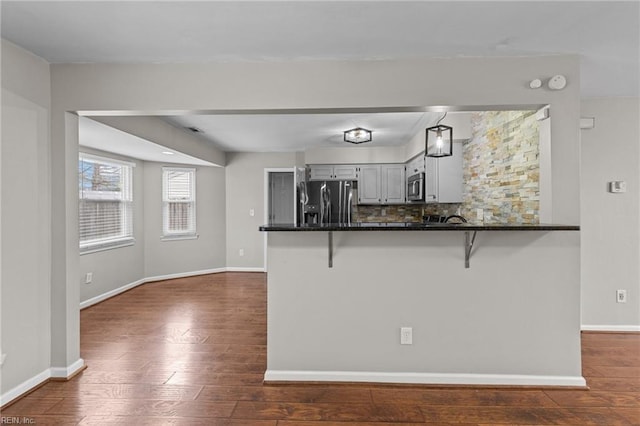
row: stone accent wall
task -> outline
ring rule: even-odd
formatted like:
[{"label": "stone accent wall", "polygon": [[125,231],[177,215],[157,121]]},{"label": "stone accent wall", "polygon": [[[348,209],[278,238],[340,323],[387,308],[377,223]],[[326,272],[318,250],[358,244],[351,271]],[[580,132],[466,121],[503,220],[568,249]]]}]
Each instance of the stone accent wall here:
[{"label": "stone accent wall", "polygon": [[538,125],[534,111],[489,111],[472,114],[472,138],[464,144],[464,178],[465,186],[463,198],[462,213],[470,222],[477,222],[477,209],[484,209],[484,223],[523,223],[532,224],[539,223],[539,154]]}]

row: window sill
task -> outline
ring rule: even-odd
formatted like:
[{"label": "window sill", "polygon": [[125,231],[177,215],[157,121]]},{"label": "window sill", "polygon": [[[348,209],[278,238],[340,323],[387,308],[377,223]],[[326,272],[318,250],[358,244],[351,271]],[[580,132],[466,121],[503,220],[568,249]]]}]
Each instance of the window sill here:
[{"label": "window sill", "polygon": [[199,239],[199,234],[191,234],[187,235],[169,235],[161,236],[161,241],[170,241],[189,240]]},{"label": "window sill", "polygon": [[84,248],[80,248],[80,256],[93,253],[110,250],[124,247],[133,246],[135,242],[135,239],[131,238],[130,239],[122,240],[102,245],[98,245],[90,246]]}]

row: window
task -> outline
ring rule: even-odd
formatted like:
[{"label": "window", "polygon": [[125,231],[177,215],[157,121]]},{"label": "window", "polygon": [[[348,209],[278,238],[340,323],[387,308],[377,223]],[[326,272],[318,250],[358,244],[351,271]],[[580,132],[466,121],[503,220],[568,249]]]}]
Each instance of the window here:
[{"label": "window", "polygon": [[80,153],[79,162],[79,229],[80,251],[85,252],[125,245],[133,243],[132,208],[133,201],[132,186],[132,171],[134,164]]},{"label": "window", "polygon": [[195,193],[195,169],[191,168],[175,168],[163,167],[163,233],[164,237],[196,237],[196,216]]}]

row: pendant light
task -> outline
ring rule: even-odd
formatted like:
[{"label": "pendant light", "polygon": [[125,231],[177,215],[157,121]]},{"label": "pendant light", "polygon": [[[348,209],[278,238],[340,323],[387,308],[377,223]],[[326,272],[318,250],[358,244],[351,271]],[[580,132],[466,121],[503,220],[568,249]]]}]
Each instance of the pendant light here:
[{"label": "pendant light", "polygon": [[446,111],[443,116],[438,121],[435,126],[426,129],[426,145],[425,152],[426,156],[431,157],[439,158],[441,157],[452,156],[453,139],[452,134],[453,129],[452,127],[440,124],[447,114]]},{"label": "pendant light", "polygon": [[364,128],[356,127],[356,128],[344,131],[344,141],[349,142],[354,144],[358,144],[371,141],[372,139],[372,131]]}]

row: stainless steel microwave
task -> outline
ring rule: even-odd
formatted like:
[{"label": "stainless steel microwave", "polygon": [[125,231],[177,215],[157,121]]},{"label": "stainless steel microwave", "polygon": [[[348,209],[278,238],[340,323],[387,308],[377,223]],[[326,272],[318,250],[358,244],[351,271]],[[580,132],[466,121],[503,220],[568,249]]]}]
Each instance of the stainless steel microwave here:
[{"label": "stainless steel microwave", "polygon": [[408,177],[407,182],[407,190],[406,192],[408,201],[416,202],[419,201],[425,201],[424,191],[425,189],[425,173],[418,173]]}]

